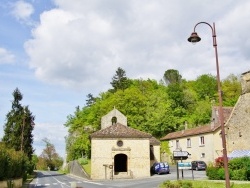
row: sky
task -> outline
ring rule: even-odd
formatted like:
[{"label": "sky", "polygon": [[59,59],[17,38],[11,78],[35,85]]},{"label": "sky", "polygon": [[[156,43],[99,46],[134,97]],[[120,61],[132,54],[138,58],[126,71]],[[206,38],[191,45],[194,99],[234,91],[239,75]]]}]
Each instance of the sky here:
[{"label": "sky", "polygon": [[203,74],[211,74],[216,76],[216,68],[215,53],[212,41],[212,29],[206,24],[199,24],[195,30],[201,38],[200,42],[194,45],[187,41],[197,23],[204,22],[216,27],[220,73],[221,81],[231,74],[238,75],[250,70],[250,39],[249,35],[250,25],[250,1],[242,0],[229,0],[225,1],[211,0],[192,0],[188,1],[180,0],[173,1],[169,0],[1,0],[0,7],[0,138],[3,138],[6,115],[10,110],[13,98],[12,93],[17,87],[23,95],[22,105],[28,105],[31,112],[35,115],[34,140],[33,146],[36,154],[40,155],[45,146],[42,139],[48,138],[55,147],[56,151],[63,157],[65,156],[65,138],[68,129],[64,126],[68,115],[73,114],[77,106],[83,107],[86,103],[86,96],[90,93],[97,96],[111,88],[111,80],[119,66],[124,69],[128,78],[135,79],[153,79],[159,81],[163,78],[164,72],[169,69],[177,69],[184,79],[193,80]]}]

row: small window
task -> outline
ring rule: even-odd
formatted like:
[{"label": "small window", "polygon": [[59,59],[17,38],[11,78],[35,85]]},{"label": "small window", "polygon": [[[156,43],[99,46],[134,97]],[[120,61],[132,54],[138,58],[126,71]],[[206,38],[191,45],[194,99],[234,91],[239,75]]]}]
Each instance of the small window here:
[{"label": "small window", "polygon": [[176,149],[180,148],[179,140],[176,140]]},{"label": "small window", "polygon": [[205,158],[205,153],[202,153],[201,156],[201,158]]},{"label": "small window", "polygon": [[123,146],[123,142],[124,141],[120,140],[118,141],[117,142],[117,146],[122,147]]},{"label": "small window", "polygon": [[187,140],[187,147],[191,147],[191,139],[189,137]]},{"label": "small window", "polygon": [[205,141],[204,136],[201,136],[200,139],[200,146],[201,146],[205,145]]}]

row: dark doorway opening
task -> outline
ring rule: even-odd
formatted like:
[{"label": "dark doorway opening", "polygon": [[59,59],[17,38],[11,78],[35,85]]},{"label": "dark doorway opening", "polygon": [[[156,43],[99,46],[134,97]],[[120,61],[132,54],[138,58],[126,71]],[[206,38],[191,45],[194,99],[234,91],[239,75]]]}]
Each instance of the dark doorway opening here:
[{"label": "dark doorway opening", "polygon": [[115,154],[114,161],[114,172],[116,173],[123,172],[127,172],[127,155],[123,154],[117,154],[116,156]]}]

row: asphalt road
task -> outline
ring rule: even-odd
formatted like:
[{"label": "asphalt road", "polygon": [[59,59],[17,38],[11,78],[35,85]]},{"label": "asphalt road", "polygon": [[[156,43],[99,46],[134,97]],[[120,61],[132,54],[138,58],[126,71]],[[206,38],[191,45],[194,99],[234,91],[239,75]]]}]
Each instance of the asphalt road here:
[{"label": "asphalt road", "polygon": [[[29,184],[29,188],[77,188],[101,188],[99,187],[106,188],[156,188],[163,182],[167,180],[177,180],[177,171],[176,166],[171,166],[170,170],[170,174],[156,175],[158,174],[152,176],[148,178],[138,179],[115,180],[96,181],[84,179],[67,175],[60,174],[55,171],[42,171],[38,172],[38,176]],[[192,176],[192,170],[183,170],[183,177],[181,169],[179,172],[179,179],[206,179],[205,171],[194,171]]]}]

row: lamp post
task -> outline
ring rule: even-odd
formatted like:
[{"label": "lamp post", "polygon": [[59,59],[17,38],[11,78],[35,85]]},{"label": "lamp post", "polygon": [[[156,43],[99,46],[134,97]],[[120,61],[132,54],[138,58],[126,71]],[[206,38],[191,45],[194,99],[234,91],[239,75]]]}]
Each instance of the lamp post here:
[{"label": "lamp post", "polygon": [[195,32],[196,27],[200,24],[204,24],[208,25],[211,29],[212,30],[213,46],[215,50],[216,65],[217,77],[218,92],[219,100],[219,123],[221,127],[222,146],[223,148],[223,157],[225,173],[225,178],[226,188],[230,188],[230,183],[228,167],[228,162],[226,146],[226,142],[224,125],[224,121],[222,105],[222,94],[220,80],[219,64],[218,59],[217,44],[216,37],[215,24],[214,22],[212,27],[208,22],[199,22],[194,26],[194,30],[190,37],[188,39],[189,42],[195,43],[200,41],[201,39],[198,35],[196,31]]}]

